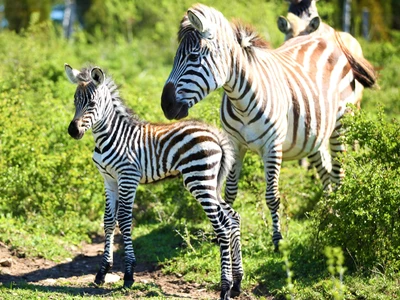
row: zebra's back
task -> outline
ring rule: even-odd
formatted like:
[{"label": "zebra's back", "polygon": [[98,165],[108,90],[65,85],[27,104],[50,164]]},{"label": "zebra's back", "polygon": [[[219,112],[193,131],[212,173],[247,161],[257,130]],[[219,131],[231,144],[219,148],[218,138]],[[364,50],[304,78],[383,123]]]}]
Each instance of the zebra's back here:
[{"label": "zebra's back", "polygon": [[[223,167],[229,169],[232,162],[232,151],[228,138],[220,131],[201,122],[192,120],[166,124],[143,123],[135,124],[133,128],[129,129],[130,125],[128,121],[123,124],[115,124],[121,133],[126,132],[131,132],[131,136],[120,136],[113,139],[106,139],[102,144],[97,146],[94,152],[93,159],[97,166],[109,177],[116,179],[118,172],[118,161],[130,162],[140,173],[140,183],[149,183],[184,173],[196,172],[198,168],[206,168]],[[113,155],[101,151],[100,149],[110,149]],[[226,160],[221,162],[221,158]]]},{"label": "zebra's back", "polygon": [[[300,37],[296,42],[290,40],[282,47],[268,52],[259,62],[269,73],[275,75],[264,78],[265,86],[262,90],[265,94],[256,94],[257,99],[253,114],[244,114],[234,108],[235,102],[229,98],[229,92],[223,100],[221,110],[221,120],[225,130],[241,143],[262,155],[262,149],[269,148],[267,144],[278,143],[283,143],[283,159],[288,160],[297,159],[308,155],[328,140],[337,120],[342,116],[337,114],[340,103],[339,94],[335,92],[339,87],[341,76],[336,75],[351,73],[351,69],[348,65],[345,57],[333,43],[317,38]],[[327,77],[332,77],[329,81],[323,79]]]}]

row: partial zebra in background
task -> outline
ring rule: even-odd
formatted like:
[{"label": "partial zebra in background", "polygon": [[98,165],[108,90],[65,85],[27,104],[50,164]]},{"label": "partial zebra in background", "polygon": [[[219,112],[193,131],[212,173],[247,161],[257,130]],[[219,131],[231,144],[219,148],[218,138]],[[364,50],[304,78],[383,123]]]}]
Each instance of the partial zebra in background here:
[{"label": "partial zebra in background", "polygon": [[216,129],[197,121],[188,121],[169,124],[152,124],[141,121],[123,105],[116,85],[110,77],[106,77],[99,67],[85,68],[80,71],[73,69],[66,63],[65,70],[70,82],[77,84],[74,100],[76,111],[67,131],[74,139],[81,139],[86,131],[91,128],[96,144],[93,156],[93,160],[104,179],[106,198],[104,221],[105,239],[105,249],[101,267],[95,278],[95,284],[102,284],[113,263],[113,236],[117,222],[122,233],[125,247],[125,263],[124,286],[129,288],[134,282],[133,274],[136,261],[131,241],[132,209],[138,184],[154,182],[165,178],[181,174],[186,188],[202,206],[214,229],[220,249],[221,257],[221,299],[228,299],[230,294],[235,295],[240,294],[240,286],[243,274],[240,238],[240,217],[220,196],[222,183],[233,162],[233,151],[228,138]]},{"label": "partial zebra in background", "polygon": [[[347,49],[351,52],[353,56],[363,57],[363,54],[361,46],[357,40],[349,33],[338,31],[338,38],[335,34],[335,30],[327,24],[322,22],[319,16],[316,4],[317,0],[287,0],[291,3],[289,7],[287,17],[281,16],[279,17],[277,22],[279,30],[285,34],[285,41],[294,37],[305,35],[317,36],[329,39],[339,43],[343,43]],[[361,108],[361,104],[364,87],[356,79],[355,84],[355,97],[351,97],[346,100],[347,94],[343,94],[346,106],[349,104],[354,105],[359,109]],[[305,157],[298,162],[301,166],[310,168],[311,166],[307,162]],[[352,146],[355,148],[357,143]]]},{"label": "partial zebra in background", "polygon": [[267,44],[253,29],[238,22],[231,24],[219,11],[201,4],[197,4],[190,8],[182,20],[178,36],[179,44],[174,61],[173,67],[164,87],[161,99],[161,103],[165,116],[169,119],[180,119],[187,116],[190,108],[218,88],[224,88],[221,110],[221,120],[223,127],[231,137],[235,150],[235,163],[227,178],[225,198],[231,205],[237,196],[239,177],[246,151],[250,150],[259,154],[263,160],[267,185],[265,199],[271,212],[273,229],[272,239],[276,250],[282,237],[279,216],[280,201],[278,183],[282,160],[295,160],[308,156],[317,169],[325,189],[331,190],[331,183],[340,184],[344,174],[339,162],[330,158],[330,154],[324,145],[328,145],[334,157],[345,149],[339,138],[341,131],[340,119],[345,112],[338,107],[345,107],[340,93],[347,92],[349,97],[354,97],[355,78],[366,87],[372,87],[376,80],[373,68],[365,59],[353,57],[347,50],[338,47],[336,43],[321,38],[299,37],[295,41],[291,40],[278,49],[272,50],[268,49]]},{"label": "partial zebra in background", "polygon": [[[322,37],[339,43],[343,43],[345,47],[349,50],[353,56],[364,57],[360,43],[351,34],[344,32],[338,32],[338,38],[335,34],[336,31],[330,26],[322,22],[319,16],[314,16],[310,21],[305,21],[299,17],[291,13],[288,13],[287,17],[281,16],[278,19],[277,23],[280,31],[285,34],[285,41],[298,36],[305,35],[310,35]],[[356,97],[352,97],[348,103],[354,105],[359,109],[361,105],[362,96],[364,87],[357,80],[355,89]]]}]

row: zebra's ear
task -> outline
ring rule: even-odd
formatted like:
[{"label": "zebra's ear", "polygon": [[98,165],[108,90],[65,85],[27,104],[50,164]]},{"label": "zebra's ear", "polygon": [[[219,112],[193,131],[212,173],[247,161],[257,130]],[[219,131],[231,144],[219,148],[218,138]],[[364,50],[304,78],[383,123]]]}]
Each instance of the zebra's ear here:
[{"label": "zebra's ear", "polygon": [[205,38],[212,38],[213,36],[212,24],[205,18],[197,12],[189,9],[187,13],[190,22],[197,31]]},{"label": "zebra's ear", "polygon": [[310,20],[310,21],[306,28],[309,34],[310,33],[314,32],[319,28],[321,21],[321,20],[319,16],[317,16]]},{"label": "zebra's ear", "polygon": [[72,68],[69,64],[66,63],[64,64],[65,70],[67,77],[71,83],[73,83],[77,84],[78,82],[77,76],[80,72],[77,70]]},{"label": "zebra's ear", "polygon": [[102,85],[105,79],[105,77],[104,72],[98,67],[94,67],[91,71],[90,76],[91,74],[91,78],[95,84],[97,86]]},{"label": "zebra's ear", "polygon": [[282,33],[287,34],[291,30],[291,26],[289,21],[288,20],[288,19],[283,16],[279,16],[278,20],[277,21],[278,28]]}]

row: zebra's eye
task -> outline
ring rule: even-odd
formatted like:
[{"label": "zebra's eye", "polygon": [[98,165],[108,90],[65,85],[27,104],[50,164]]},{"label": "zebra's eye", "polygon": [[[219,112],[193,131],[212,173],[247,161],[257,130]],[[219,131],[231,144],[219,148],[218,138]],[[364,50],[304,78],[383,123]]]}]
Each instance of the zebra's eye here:
[{"label": "zebra's eye", "polygon": [[191,61],[197,61],[200,55],[200,54],[196,52],[193,52],[188,55],[188,59]]},{"label": "zebra's eye", "polygon": [[91,101],[88,103],[88,107],[95,107],[96,105],[96,101]]}]

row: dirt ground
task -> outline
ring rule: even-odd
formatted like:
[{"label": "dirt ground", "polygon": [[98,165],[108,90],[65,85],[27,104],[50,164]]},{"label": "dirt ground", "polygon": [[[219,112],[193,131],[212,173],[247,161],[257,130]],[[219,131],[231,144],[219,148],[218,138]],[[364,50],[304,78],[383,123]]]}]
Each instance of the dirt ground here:
[{"label": "dirt ground", "polygon": [[[57,263],[41,258],[26,258],[21,254],[11,250],[5,245],[0,242],[0,282],[5,285],[12,283],[27,283],[38,287],[38,290],[46,290],[58,292],[66,292],[70,295],[95,295],[105,297],[112,296],[113,289],[110,283],[123,279],[122,266],[123,258],[117,253],[114,254],[114,262],[113,271],[106,276],[106,284],[102,287],[96,287],[93,283],[96,272],[101,260],[104,244],[102,240],[89,244],[84,244],[80,250],[76,249],[73,254],[74,258],[61,263]],[[139,283],[145,286],[156,287],[158,291],[162,291],[162,298],[179,299],[219,299],[219,292],[210,290],[200,284],[187,282],[176,276],[163,274],[155,265],[139,263],[135,270],[135,284]],[[135,289],[128,294],[133,298],[138,299],[149,297],[148,288]],[[239,297],[235,298],[241,300],[256,299],[253,295],[243,292]]]}]

